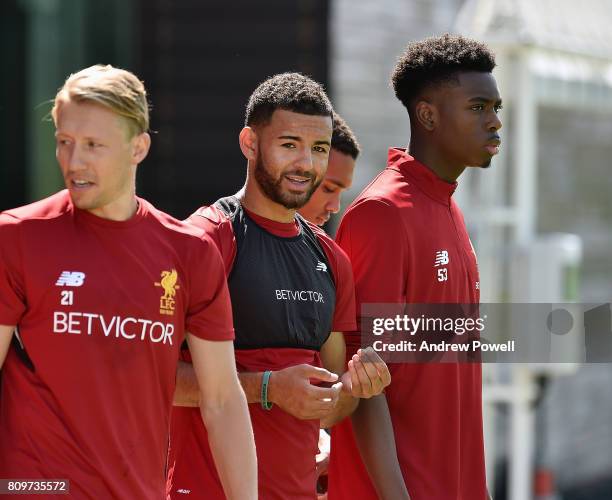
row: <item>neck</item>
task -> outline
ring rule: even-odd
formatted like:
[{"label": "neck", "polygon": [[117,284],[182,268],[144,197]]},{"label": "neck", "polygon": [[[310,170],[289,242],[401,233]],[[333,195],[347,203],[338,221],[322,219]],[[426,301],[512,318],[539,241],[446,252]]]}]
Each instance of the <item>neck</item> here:
[{"label": "neck", "polygon": [[125,221],[134,216],[138,208],[138,201],[133,191],[131,196],[116,200],[104,206],[87,210],[94,215],[101,218],[120,222]]},{"label": "neck", "polygon": [[432,171],[441,179],[450,183],[454,183],[463,172],[467,166],[460,165],[445,157],[443,151],[430,141],[415,139],[411,139],[408,152],[413,157]]},{"label": "neck", "polygon": [[247,174],[247,178],[245,184],[236,195],[240,200],[243,206],[250,211],[262,217],[278,222],[289,223],[294,221],[296,209],[289,209],[269,199],[262,191],[256,181]]}]

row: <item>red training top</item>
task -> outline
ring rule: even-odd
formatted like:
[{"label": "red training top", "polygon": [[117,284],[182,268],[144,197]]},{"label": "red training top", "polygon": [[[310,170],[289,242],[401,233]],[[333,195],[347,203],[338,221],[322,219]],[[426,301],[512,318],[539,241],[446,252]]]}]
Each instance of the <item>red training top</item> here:
[{"label": "red training top", "polygon": [[219,252],[210,240],[202,238],[202,232],[159,211],[142,198],[135,216],[124,222],[106,220],[74,207],[66,190],[39,202],[0,214],[0,325],[18,325],[19,335],[32,366],[22,360],[16,348],[10,349],[2,370],[2,398],[0,402],[0,478],[70,479],[70,498],[104,498],[165,499],[169,421],[179,350],[186,330],[199,337],[211,340],[232,340],[234,336],[228,290]]},{"label": "red training top", "polygon": [[[257,449],[259,493],[260,498],[268,500],[313,500],[316,495],[316,479],[315,458],[318,448],[319,420],[298,420],[275,405],[271,411],[263,410],[260,403],[251,403],[249,407]],[[174,407],[171,425],[171,465],[176,461],[171,477],[171,498],[176,499],[184,498],[213,500],[225,498],[208,445],[206,430],[199,417],[197,409]],[[310,225],[330,264],[336,286],[336,298],[331,331],[355,330],[354,289],[352,272],[346,255],[320,228]],[[272,371],[304,363],[321,367],[318,351],[309,349],[269,348],[236,349],[237,371],[251,372]],[[215,207],[205,207],[196,212],[189,220],[205,229],[220,248],[229,276],[233,267],[237,249],[232,223],[225,214]],[[260,227],[278,237],[294,240],[300,229],[295,223],[281,223],[247,212],[248,216]],[[256,293],[267,293],[263,283]],[[234,314],[238,315],[242,312],[235,307]],[[262,316],[274,311],[261,311]]]},{"label": "red training top", "polygon": [[[357,312],[363,303],[450,303],[477,304],[479,300],[479,281],[476,258],[460,210],[451,198],[457,184],[447,183],[402,150],[390,149],[387,167],[360,194],[344,215],[336,239],[351,259],[355,278]],[[477,363],[405,364],[390,365],[392,382],[385,392],[393,425],[399,462],[411,500],[485,500],[486,494],[481,405],[481,365]],[[377,499],[354,440],[350,419],[333,428],[329,472],[329,499]],[[358,331],[347,335],[347,354],[352,354],[359,342]]]}]

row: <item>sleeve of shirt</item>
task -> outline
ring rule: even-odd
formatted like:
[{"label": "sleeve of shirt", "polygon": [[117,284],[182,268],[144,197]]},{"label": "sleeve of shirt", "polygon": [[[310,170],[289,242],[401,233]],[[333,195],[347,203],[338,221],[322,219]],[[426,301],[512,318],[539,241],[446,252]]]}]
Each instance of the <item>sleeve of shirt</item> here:
[{"label": "sleeve of shirt", "polygon": [[26,309],[26,302],[21,259],[19,252],[20,245],[18,220],[6,214],[0,214],[0,324],[10,326],[18,324]]},{"label": "sleeve of shirt", "polygon": [[332,331],[340,332],[356,330],[356,319],[355,298],[353,273],[349,259],[345,252],[336,244],[332,240],[336,256],[335,276],[336,286],[336,301],[332,326]]},{"label": "sleeve of shirt", "polygon": [[333,271],[336,284],[336,305],[334,309],[334,318],[332,324],[332,332],[345,332],[353,330],[358,327],[355,321],[355,282],[353,278],[353,270],[346,254],[334,241],[330,240],[330,249],[334,258],[327,257],[329,261],[334,263]]},{"label": "sleeve of shirt", "polygon": [[[365,303],[405,303],[407,277],[406,260],[407,244],[400,228],[402,223],[397,208],[383,200],[370,199],[361,201],[347,212],[341,222],[336,239],[341,248],[347,253],[354,273],[357,317],[357,328],[360,328],[361,305]],[[352,355],[361,346],[360,331],[345,332],[348,356]]]},{"label": "sleeve of shirt", "polygon": [[231,221],[215,207],[202,207],[189,217],[186,222],[203,230],[215,244],[220,253],[223,260],[226,276],[230,273],[236,253],[236,242]]},{"label": "sleeve of shirt", "polygon": [[207,236],[202,236],[202,244],[195,261],[191,263],[191,271],[189,304],[185,324],[186,331],[205,340],[234,340],[234,333],[231,304],[223,262],[216,246]]},{"label": "sleeve of shirt", "polygon": [[353,272],[350,263],[346,254],[333,239],[328,236],[323,230],[311,223],[310,225],[324,251],[331,268],[336,289],[336,297],[332,322],[332,331],[342,332],[354,330],[356,326],[355,301]]}]

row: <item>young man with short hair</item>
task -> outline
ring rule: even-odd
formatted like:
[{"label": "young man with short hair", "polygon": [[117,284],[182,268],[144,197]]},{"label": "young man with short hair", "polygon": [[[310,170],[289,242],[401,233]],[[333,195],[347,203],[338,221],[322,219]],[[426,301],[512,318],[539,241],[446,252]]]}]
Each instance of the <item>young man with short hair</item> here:
[{"label": "young man with short hair", "polygon": [[[371,349],[360,351],[346,364],[342,331],[355,329],[353,280],[349,262],[344,254],[323,231],[296,215],[296,211],[306,203],[323,178],[326,170],[332,132],[332,107],[322,87],[311,79],[296,73],[284,73],[263,81],[252,94],[247,106],[245,126],[239,136],[240,147],[247,161],[246,184],[236,195],[221,199],[212,206],[201,208],[190,217],[190,222],[205,229],[217,244],[224,259],[234,314],[236,359],[240,380],[247,396],[257,446],[260,498],[302,500],[314,498],[316,478],[315,459],[321,419],[338,418],[352,410],[360,397],[369,397],[380,393],[389,380],[387,367]],[[175,464],[172,477],[171,495],[178,500],[186,490],[192,499],[222,499],[223,495],[208,451],[206,431],[191,409],[175,407],[172,419],[171,447]],[[175,405],[188,406],[194,404],[194,383],[189,364],[179,369]]]},{"label": "young man with short hair", "polygon": [[[348,209],[339,228],[337,241],[350,257],[355,276],[357,305],[372,303],[416,304],[441,303],[478,304],[480,295],[477,262],[461,213],[452,197],[457,185],[456,180],[468,166],[487,168],[498,151],[501,100],[492,71],[495,66],[494,56],[484,44],[458,36],[445,35],[410,44],[396,65],[392,79],[396,95],[409,112],[411,127],[409,150],[394,148],[389,150],[387,167],[369,184]],[[354,499],[401,498],[388,493],[390,485],[387,460],[398,461],[411,500],[484,500],[487,496],[485,476],[481,405],[481,364],[465,363],[409,363],[389,365],[394,381],[381,396],[362,401],[353,417],[333,429],[329,481],[329,500]],[[346,346],[357,345],[359,340],[349,334]],[[394,432],[389,433],[389,416]]]},{"label": "young man with short hair", "polygon": [[112,498],[165,499],[169,421],[180,345],[185,337],[190,346],[201,393],[200,414],[209,429],[211,447],[228,499],[256,499],[256,461],[253,437],[244,394],[238,382],[234,363],[231,307],[222,262],[215,245],[193,226],[177,221],[135,194],[136,169],[146,156],[150,146],[148,105],[144,86],[132,72],[98,64],[70,76],[56,95],[52,115],[56,129],[56,155],[67,189],[41,201],[0,213],[0,364],[3,372],[0,417],[0,477],[33,480],[68,479],[71,498]]},{"label": "young man with short hair", "polygon": [[360,147],[354,134],[345,121],[334,111],[333,120],[333,130],[327,170],[324,179],[305,205],[298,210],[299,214],[312,223],[322,226],[328,221],[331,215],[339,212],[341,195],[352,186],[355,164],[360,152]]}]

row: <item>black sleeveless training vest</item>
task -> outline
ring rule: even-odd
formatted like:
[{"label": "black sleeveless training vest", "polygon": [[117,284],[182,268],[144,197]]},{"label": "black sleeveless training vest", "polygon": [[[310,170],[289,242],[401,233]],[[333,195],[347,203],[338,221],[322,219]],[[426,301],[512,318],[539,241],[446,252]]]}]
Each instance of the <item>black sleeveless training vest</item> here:
[{"label": "black sleeveless training vest", "polygon": [[248,216],[236,196],[219,199],[214,205],[228,216],[232,222],[237,248],[237,252],[228,282],[232,303],[236,349],[277,348],[300,348],[318,351],[330,334],[335,307],[336,292],[333,274],[325,253],[313,231],[299,214],[295,214],[301,231],[294,237],[278,237],[259,226]]}]

